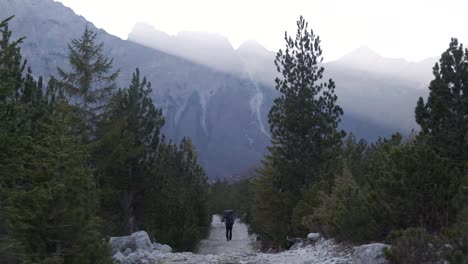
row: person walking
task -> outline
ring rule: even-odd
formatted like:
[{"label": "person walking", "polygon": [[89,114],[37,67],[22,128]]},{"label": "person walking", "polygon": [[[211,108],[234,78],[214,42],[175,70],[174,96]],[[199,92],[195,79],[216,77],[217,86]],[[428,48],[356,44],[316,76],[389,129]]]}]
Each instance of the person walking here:
[{"label": "person walking", "polygon": [[225,222],[226,230],[226,237],[227,241],[233,240],[232,239],[232,231],[233,225],[235,221],[234,212],[233,210],[225,210],[224,212],[224,216],[222,220],[222,222]]}]

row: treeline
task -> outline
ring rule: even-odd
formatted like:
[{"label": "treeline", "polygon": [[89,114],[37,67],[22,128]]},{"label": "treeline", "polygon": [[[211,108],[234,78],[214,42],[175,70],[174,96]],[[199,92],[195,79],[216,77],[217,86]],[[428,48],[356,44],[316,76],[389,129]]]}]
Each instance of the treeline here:
[{"label": "treeline", "polygon": [[120,72],[113,70],[112,60],[103,55],[104,44],[96,41],[96,34],[87,25],[82,36],[69,44],[69,70],[58,69],[57,77],[50,76],[48,83],[44,85],[42,77],[36,78],[21,56],[20,45],[24,39],[12,40],[7,18],[0,23],[0,263],[111,263],[108,236],[127,235],[136,230],[145,230],[158,242],[170,244],[177,250],[188,250],[206,233],[210,222],[206,205],[208,191],[207,178],[203,169],[198,163],[194,147],[189,139],[184,139],[179,143],[168,142],[161,133],[164,120],[161,110],[155,107],[150,96],[152,85],[136,70],[128,87],[117,88],[115,82]]},{"label": "treeline", "polygon": [[333,80],[323,81],[322,53],[319,36],[308,30],[307,22],[301,17],[297,24],[298,28],[295,38],[285,34],[286,48],[277,53],[275,64],[281,77],[276,79],[276,87],[280,95],[274,102],[268,116],[272,138],[269,153],[265,158],[259,170],[260,175],[250,183],[249,190],[250,199],[248,221],[266,247],[287,248],[287,236],[303,236],[308,232],[315,232],[344,241],[363,243],[382,241],[393,245],[385,254],[395,263],[468,263],[468,51],[454,38],[433,69],[434,78],[429,85],[430,94],[427,100],[419,99],[415,109],[415,118],[421,129],[406,138],[398,133],[370,144],[338,129],[343,110],[338,106]]},{"label": "treeline", "polygon": [[231,209],[235,210],[235,216],[246,223],[250,217],[250,209],[249,205],[250,203],[248,187],[249,187],[249,180],[242,180],[231,182],[224,180],[218,180],[211,184],[210,183],[208,198],[208,209],[211,215],[218,214],[223,215],[224,210]]}]

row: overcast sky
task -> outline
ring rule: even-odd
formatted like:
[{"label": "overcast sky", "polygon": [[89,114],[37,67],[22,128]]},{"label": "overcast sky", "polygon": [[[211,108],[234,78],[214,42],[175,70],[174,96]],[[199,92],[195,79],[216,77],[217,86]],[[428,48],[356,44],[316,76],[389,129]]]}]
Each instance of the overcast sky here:
[{"label": "overcast sky", "polygon": [[106,31],[123,39],[127,39],[128,34],[136,22],[146,22],[163,31],[173,35],[182,30],[214,32],[227,36],[235,48],[248,39],[254,39],[267,48],[275,51],[284,45],[283,37],[285,30],[294,34],[296,21],[301,13],[322,40],[322,47],[326,60],[335,59],[360,46],[367,46],[385,57],[404,58],[413,62],[430,57],[437,57],[447,48],[451,37],[456,37],[468,47],[468,0],[285,0],[121,0],[57,0]]}]

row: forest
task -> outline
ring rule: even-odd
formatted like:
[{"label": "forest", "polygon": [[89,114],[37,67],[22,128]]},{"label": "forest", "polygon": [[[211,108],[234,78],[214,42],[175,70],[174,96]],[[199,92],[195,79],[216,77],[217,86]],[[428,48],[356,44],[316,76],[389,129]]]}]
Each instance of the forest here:
[{"label": "forest", "polygon": [[433,68],[434,79],[428,84],[429,96],[415,102],[414,117],[420,128],[407,135],[397,133],[373,142],[366,142],[338,128],[345,109],[339,106],[333,79],[324,80],[321,40],[300,16],[295,36],[285,35],[285,48],[278,52],[274,64],[279,74],[275,87],[279,94],[268,114],[272,144],[253,177],[237,182],[218,181],[210,185],[189,137],[174,143],[163,134],[164,114],[151,97],[152,85],[136,68],[128,87],[117,87],[116,80],[120,73],[103,53],[105,43],[96,42],[96,32],[86,26],[80,38],[71,40],[68,46],[68,67],[46,77],[36,77],[21,54],[21,45],[26,39],[11,39],[10,17],[0,22],[0,202],[0,263],[112,263],[107,240],[110,236],[125,235],[144,229],[154,239],[172,246],[178,251],[192,250],[198,241],[207,236],[212,215],[230,207],[258,235],[264,249],[285,250],[290,246],[287,237],[303,237],[310,231],[348,243],[384,242],[392,246],[384,253],[392,263],[468,263],[468,50],[454,37]]},{"label": "forest", "polygon": [[414,118],[421,129],[405,136],[397,132],[388,138],[381,138],[374,142],[367,142],[337,128],[344,110],[338,105],[333,79],[322,80],[324,69],[321,65],[322,55],[319,36],[308,30],[308,23],[301,17],[297,23],[296,36],[285,35],[286,48],[277,53],[275,64],[280,75],[276,80],[276,88],[280,93],[269,113],[268,119],[272,136],[269,152],[258,169],[258,177],[232,184],[220,180],[211,187],[214,191],[234,198],[221,205],[215,203],[211,205],[218,213],[221,207],[238,208],[239,214],[260,238],[264,248],[286,249],[290,245],[286,237],[303,237],[309,232],[317,232],[340,241],[358,244],[376,242],[383,242],[393,246],[384,253],[392,263],[468,263],[468,50],[453,37],[433,69],[433,79],[428,86],[430,91],[428,99],[420,98],[415,104]]},{"label": "forest", "polygon": [[113,69],[112,60],[103,55],[104,43],[96,43],[96,33],[86,26],[80,38],[72,40],[68,46],[70,71],[58,69],[56,76],[49,76],[46,85],[41,77],[35,78],[25,59],[21,55],[20,47],[24,38],[12,40],[8,23],[11,17],[0,23],[0,126],[0,263],[112,263],[109,246],[105,237],[128,234],[138,230],[145,230],[159,241],[170,244],[177,250],[188,250],[201,238],[205,236],[211,219],[208,215],[206,205],[208,190],[207,178],[203,169],[197,162],[197,155],[190,139],[184,139],[180,142],[171,142],[160,133],[165,119],[161,112],[150,99],[151,85],[136,69],[129,87],[116,87],[115,81],[120,71]]}]

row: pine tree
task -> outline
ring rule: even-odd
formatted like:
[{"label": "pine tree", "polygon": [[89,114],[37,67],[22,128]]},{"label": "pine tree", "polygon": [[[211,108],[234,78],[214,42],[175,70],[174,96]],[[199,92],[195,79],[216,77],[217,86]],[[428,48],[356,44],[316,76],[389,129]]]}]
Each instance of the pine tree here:
[{"label": "pine tree", "polygon": [[58,74],[62,79],[62,83],[67,92],[72,96],[72,102],[76,103],[83,111],[86,120],[91,129],[99,119],[101,114],[105,111],[105,107],[115,89],[115,81],[119,74],[119,71],[112,72],[113,60],[104,56],[104,43],[96,43],[97,39],[97,33],[92,30],[87,24],[82,35],[79,39],[73,39],[68,46],[69,55],[68,59],[71,69],[68,73],[62,69],[58,68]]},{"label": "pine tree", "polygon": [[[297,32],[294,39],[285,33],[286,48],[277,52],[275,64],[281,77],[276,78],[276,88],[281,95],[276,98],[268,116],[272,138],[268,154],[259,175],[264,178],[259,180],[253,189],[252,197],[256,197],[254,203],[264,203],[252,206],[253,210],[252,215],[254,222],[268,222],[273,226],[281,227],[276,231],[272,229],[263,231],[263,238],[272,239],[279,247],[284,247],[286,235],[293,233],[291,222],[293,208],[302,197],[301,191],[307,186],[325,181],[332,185],[340,148],[342,139],[346,133],[337,129],[343,110],[336,104],[335,85],[331,79],[322,83],[324,69],[320,64],[322,60],[322,53],[319,36],[308,30],[308,24],[301,15],[297,23]],[[255,211],[261,208],[264,213],[255,215]],[[277,210],[285,217],[276,217]],[[273,203],[267,200],[274,196]]]},{"label": "pine tree", "polygon": [[286,238],[291,231],[290,223],[292,216],[292,209],[295,205],[294,200],[297,200],[297,195],[290,192],[280,192],[275,184],[275,178],[279,177],[278,172],[271,164],[268,156],[262,163],[262,168],[258,171],[260,176],[254,179],[248,193],[251,198],[251,213],[252,217],[250,225],[257,235],[258,234],[264,248],[284,248],[286,245]]},{"label": "pine tree", "polygon": [[[82,144],[80,131],[83,127],[76,109],[70,106],[60,90],[56,90],[56,84],[53,78],[45,89],[42,85],[42,78],[35,79],[30,68],[24,76],[25,63],[21,62],[21,55],[18,41],[10,42],[11,33],[8,29],[7,22],[1,22],[3,37],[0,53],[1,62],[0,73],[0,83],[2,94],[0,101],[0,215],[0,263],[109,263],[107,247],[98,231],[98,219],[94,218],[96,201],[94,193],[92,175],[83,160],[88,155],[87,146]],[[92,250],[86,247],[92,245]]]},{"label": "pine tree", "polygon": [[7,200],[11,193],[24,184],[21,178],[18,177],[26,163],[26,154],[25,149],[30,144],[31,140],[27,133],[21,124],[22,116],[26,110],[17,103],[17,95],[20,89],[24,84],[24,78],[23,73],[26,62],[23,62],[20,50],[20,45],[24,38],[22,38],[12,41],[8,23],[13,17],[10,17],[0,22],[0,30],[1,34],[0,45],[0,262],[4,262],[9,263],[26,259],[27,255],[26,250],[18,237],[11,228],[13,221],[13,215],[8,209],[12,204]]},{"label": "pine tree", "polygon": [[[24,38],[20,38],[14,41],[10,40],[12,32],[9,29],[8,22],[14,17],[12,16],[0,22],[0,31],[1,35],[0,44],[0,100],[5,103],[15,98],[16,92],[22,83],[22,74],[25,67],[26,61],[22,61],[22,57],[20,53],[20,49],[19,45],[23,42]],[[0,109],[5,111],[5,108]]]},{"label": "pine tree", "polygon": [[41,145],[43,144],[48,156],[46,160],[36,160],[39,165],[37,171],[49,171],[48,175],[55,175],[50,179],[55,187],[51,192],[53,201],[49,206],[47,216],[50,220],[46,223],[49,228],[48,235],[56,241],[64,256],[65,263],[109,263],[109,250],[102,240],[101,227],[101,220],[96,217],[98,206],[97,191],[92,169],[87,164],[90,153],[90,145],[83,142],[80,133],[84,127],[84,122],[76,108],[70,106],[64,98],[59,97],[54,107],[54,111],[45,127],[47,136],[41,140]]},{"label": "pine tree", "polygon": [[160,130],[164,123],[164,119],[161,110],[155,107],[150,97],[151,86],[145,78],[141,79],[138,68],[133,75],[132,81],[128,89],[118,91],[111,101],[108,117],[101,125],[98,131],[98,135],[101,141],[94,155],[97,157],[98,175],[99,184],[103,189],[104,211],[108,211],[107,219],[111,219],[118,225],[117,232],[123,234],[128,234],[136,231],[137,223],[135,212],[139,196],[145,196],[145,179],[148,175],[149,165],[156,156],[158,147],[161,141]]},{"label": "pine tree", "polygon": [[320,64],[323,60],[319,37],[312,30],[308,32],[308,24],[301,15],[297,23],[297,30],[295,40],[285,33],[286,51],[279,50],[274,63],[282,77],[276,79],[276,89],[280,92],[280,96],[276,98],[268,116],[272,138],[272,146],[273,164],[279,171],[278,187],[297,193],[303,185],[319,181],[327,172],[326,164],[335,158],[337,149],[340,145],[344,132],[337,129],[343,110],[336,104],[337,98],[334,92],[336,84],[330,79],[325,82],[320,82],[323,77],[324,69]]},{"label": "pine tree", "polygon": [[144,215],[144,226],[161,242],[170,244],[178,250],[192,250],[197,241],[206,235],[210,221],[207,210],[207,197],[208,193],[207,178],[203,168],[198,164],[197,157],[193,146],[190,140],[184,138],[179,145],[170,143],[161,145],[159,153],[159,158],[155,160],[154,169],[146,185],[152,187],[143,201],[144,207],[141,207],[140,214]]},{"label": "pine tree", "polygon": [[368,146],[366,140],[362,139],[358,140],[356,138],[353,134],[349,134],[344,141],[342,152],[343,161],[344,165],[348,167],[352,176],[353,176],[357,183],[362,186],[364,182],[364,178],[367,149]]},{"label": "pine tree", "polygon": [[463,45],[458,43],[458,39],[452,39],[448,49],[443,53],[438,63],[436,63],[433,69],[434,78],[429,85],[430,94],[426,102],[420,97],[416,109],[416,121],[421,127],[422,134],[430,135],[430,142],[440,155],[453,161],[455,166],[460,167],[468,160],[468,153],[465,152],[466,146],[464,140],[465,134],[468,129],[468,50],[463,48]]},{"label": "pine tree", "polygon": [[[420,97],[415,110],[417,122],[421,127],[420,137],[425,139],[424,143],[428,145],[428,148],[448,164],[447,166],[451,168],[442,178],[433,178],[433,184],[440,186],[452,186],[451,191],[439,199],[445,200],[448,198],[454,199],[451,205],[447,205],[447,209],[456,206],[459,210],[463,209],[457,200],[457,193],[462,193],[466,191],[461,187],[467,184],[463,183],[466,170],[465,165],[468,161],[468,144],[465,138],[468,127],[468,50],[463,48],[463,45],[458,43],[457,39],[453,38],[450,43],[448,48],[441,56],[439,63],[436,63],[433,69],[434,78],[429,85],[430,94],[426,102]],[[454,221],[456,212],[449,213],[448,210],[445,225]]]}]

